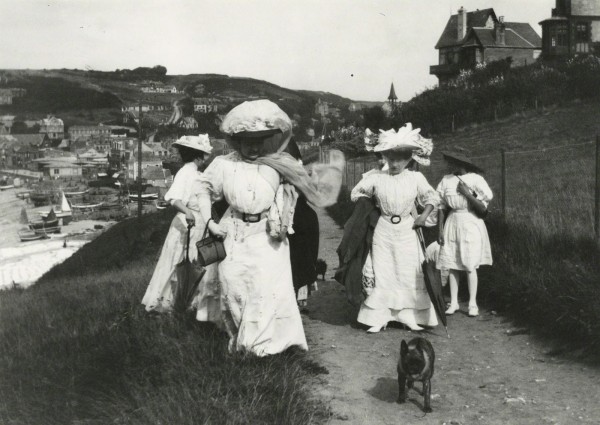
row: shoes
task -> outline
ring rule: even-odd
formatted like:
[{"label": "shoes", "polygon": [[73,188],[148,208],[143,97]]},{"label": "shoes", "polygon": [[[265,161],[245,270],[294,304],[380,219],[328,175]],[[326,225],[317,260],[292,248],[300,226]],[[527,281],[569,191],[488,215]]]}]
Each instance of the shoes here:
[{"label": "shoes", "polygon": [[460,307],[459,306],[458,304],[452,305],[454,304],[450,304],[450,305],[446,311],[445,312],[446,315],[452,315],[457,311],[458,311]]},{"label": "shoes", "polygon": [[469,306],[468,311],[468,316],[471,317],[476,317],[479,315],[479,311],[477,306]]},{"label": "shoes", "polygon": [[378,333],[382,330],[385,330],[387,326],[387,323],[381,326],[374,326],[368,329],[367,332],[368,333]]}]

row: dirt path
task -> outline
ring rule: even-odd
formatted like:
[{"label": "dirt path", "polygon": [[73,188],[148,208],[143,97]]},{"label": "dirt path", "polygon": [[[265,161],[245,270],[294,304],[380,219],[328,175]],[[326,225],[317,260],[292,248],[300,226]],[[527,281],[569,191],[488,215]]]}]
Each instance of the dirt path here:
[{"label": "dirt path", "polygon": [[409,393],[409,401],[403,405],[396,404],[397,388],[395,369],[401,340],[413,338],[416,334],[396,326],[373,336],[351,325],[354,316],[346,301],[342,287],[331,278],[338,261],[335,252],[342,232],[324,211],[318,211],[321,230],[320,257],[325,259],[329,266],[325,282],[320,282],[319,289],[309,300],[309,313],[304,322],[312,357],[329,370],[324,383],[316,389],[317,394],[330,402],[333,414],[330,424],[578,424],[600,424],[600,370],[546,354],[549,349],[525,333],[510,334],[515,328],[509,321],[483,309],[476,319],[458,313],[448,319],[451,339],[446,338],[443,328],[424,334],[432,343],[436,352],[436,369],[432,384],[432,413],[426,415],[421,411],[422,397],[412,389]]}]

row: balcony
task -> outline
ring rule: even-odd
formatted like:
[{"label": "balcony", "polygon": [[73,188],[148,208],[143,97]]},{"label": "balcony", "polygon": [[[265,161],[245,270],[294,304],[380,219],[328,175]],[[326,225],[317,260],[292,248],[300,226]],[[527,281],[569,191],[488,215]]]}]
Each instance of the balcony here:
[{"label": "balcony", "polygon": [[457,64],[445,64],[441,65],[436,65],[430,66],[430,74],[433,75],[439,76],[440,75],[445,75],[458,74],[459,70],[459,65]]}]

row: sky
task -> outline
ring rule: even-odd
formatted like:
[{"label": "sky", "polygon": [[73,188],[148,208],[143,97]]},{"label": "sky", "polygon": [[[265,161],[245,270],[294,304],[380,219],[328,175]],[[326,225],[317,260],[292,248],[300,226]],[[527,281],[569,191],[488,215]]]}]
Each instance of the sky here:
[{"label": "sky", "polygon": [[330,92],[356,100],[382,101],[386,99],[392,82],[400,100],[405,101],[427,88],[437,84],[437,79],[429,74],[429,66],[437,64],[438,56],[434,47],[450,15],[463,6],[469,11],[491,7],[508,22],[528,22],[541,35],[540,21],[550,16],[556,0],[57,0],[0,0],[0,69],[41,69],[68,68],[109,70],[160,65],[166,66],[169,74],[214,73],[262,79],[287,88]]}]

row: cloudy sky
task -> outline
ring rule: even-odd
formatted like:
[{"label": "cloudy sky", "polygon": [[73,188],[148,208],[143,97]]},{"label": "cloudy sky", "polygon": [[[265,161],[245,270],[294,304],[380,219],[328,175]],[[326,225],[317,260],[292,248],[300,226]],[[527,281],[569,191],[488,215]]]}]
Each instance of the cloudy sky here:
[{"label": "cloudy sky", "polygon": [[450,15],[462,6],[470,10],[492,7],[509,22],[528,22],[541,34],[538,22],[550,16],[555,0],[218,0],[0,0],[0,68],[70,68],[106,70],[144,66],[165,65],[169,74],[214,73],[263,79],[288,88],[327,91],[358,100],[385,100],[392,80],[400,100],[408,100],[416,93],[436,84],[437,80],[429,74],[429,65],[437,64],[437,52],[434,47]]}]

